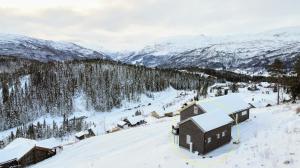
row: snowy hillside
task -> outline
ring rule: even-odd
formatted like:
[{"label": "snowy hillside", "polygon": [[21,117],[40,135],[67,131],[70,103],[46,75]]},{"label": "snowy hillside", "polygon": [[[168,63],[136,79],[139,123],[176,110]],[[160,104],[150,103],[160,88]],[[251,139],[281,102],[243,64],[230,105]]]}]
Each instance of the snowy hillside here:
[{"label": "snowy hillside", "polygon": [[32,60],[45,61],[43,62],[50,61],[58,61],[78,59],[106,58],[110,58],[102,53],[91,50],[72,43],[64,42],[53,41],[38,39],[28,37],[19,35],[5,34],[0,34],[0,56],[13,56]]},{"label": "snowy hillside", "polygon": [[258,69],[262,69],[276,58],[282,59],[290,68],[293,61],[300,53],[300,28],[299,27],[280,29],[256,34],[223,36],[219,37],[202,35],[196,36],[182,36],[162,39],[152,45],[149,45],[139,51],[134,52],[120,53],[115,54],[114,58],[124,62],[134,64],[140,64],[152,67],[158,66],[165,67],[186,67],[193,66],[215,68],[225,68],[233,70],[238,69],[248,70],[254,71]]},{"label": "snowy hillside", "polygon": [[[230,168],[234,167],[246,168],[259,167],[274,168],[278,167],[297,168],[300,164],[299,156],[300,144],[300,115],[296,113],[296,109],[300,104],[291,104],[269,107],[263,107],[267,104],[276,104],[276,93],[266,94],[266,91],[271,91],[271,88],[267,88],[259,87],[260,90],[251,92],[244,88],[240,88],[238,95],[247,102],[255,105],[259,108],[251,109],[250,114],[250,119],[244,123],[233,127],[232,132],[233,140],[228,144],[203,156],[198,156],[188,152],[188,150],[180,148],[174,141],[171,131],[171,126],[179,121],[179,116],[157,119],[149,115],[153,110],[162,115],[167,112],[178,110],[184,102],[189,101],[196,94],[193,92],[179,91],[169,88],[164,91],[155,93],[152,96],[146,95],[141,96],[141,103],[134,103],[124,101],[122,107],[114,109],[109,113],[96,113],[92,111],[85,111],[83,97],[78,97],[75,101],[76,116],[88,116],[87,120],[96,123],[98,131],[97,136],[81,141],[76,140],[71,136],[63,138],[64,139],[60,144],[64,146],[64,150],[53,157],[31,167],[35,167],[105,167],[122,167],[127,168],[135,167],[148,168],[159,167],[157,168],[169,167],[180,168],[184,167],[191,168],[199,167],[216,168],[221,167]],[[104,134],[100,130],[108,129],[114,125],[123,118],[134,114],[137,110],[141,111],[147,122],[147,124],[136,127],[124,129],[114,133]],[[54,118],[50,117],[45,120],[52,123],[52,119],[61,122],[62,118]],[[231,143],[238,138],[241,142],[238,146]],[[11,133],[9,130],[1,133],[2,135]],[[214,96],[215,92],[209,92],[209,97]],[[47,145],[47,140],[42,142]],[[39,121],[43,121],[42,117]]]},{"label": "snowy hillside", "polygon": [[129,129],[115,133],[95,137],[82,141],[70,146],[66,146],[63,152],[32,167],[116,167],[122,167],[126,168],[133,167],[150,168],[159,167],[157,168],[168,167],[180,168],[187,167],[208,167],[206,168],[223,167],[229,168],[236,167],[252,167],[265,167],[269,168],[282,167],[295,168],[300,166],[299,154],[300,146],[300,117],[295,110],[298,105],[284,105],[265,108],[252,109],[250,119],[246,122],[233,127],[232,133],[233,139],[240,138],[241,143],[237,145],[230,143],[204,156],[193,155],[186,150],[178,147],[173,141],[173,137],[170,131],[171,125],[178,121],[178,117],[174,118],[167,118],[153,121],[152,123],[136,128]]},{"label": "snowy hillside", "polygon": [[[143,115],[148,115],[154,111],[162,116],[166,113],[175,111],[181,107],[181,105],[193,99],[197,92],[192,91],[176,90],[170,87],[165,90],[160,92],[149,92],[146,96],[146,94],[141,95],[140,101],[136,102],[132,101],[124,100],[121,107],[112,109],[111,112],[98,112],[94,110],[86,110],[86,97],[82,95],[78,96],[74,101],[74,112],[69,118],[85,116],[87,117],[86,122],[91,122],[96,124],[97,128],[97,135],[103,134],[107,130],[108,130],[112,127],[116,126],[117,122],[127,117],[134,115],[136,111],[140,110]],[[44,119],[47,124],[52,124],[53,120],[54,121],[61,125],[63,121],[63,117],[55,117],[50,115],[46,115],[32,122],[33,124],[37,125],[38,122],[43,123]],[[0,132],[0,140],[1,140],[10,135],[11,131],[16,132],[16,127],[8,130]],[[67,141],[74,141],[74,136],[69,140],[67,136]]]}]

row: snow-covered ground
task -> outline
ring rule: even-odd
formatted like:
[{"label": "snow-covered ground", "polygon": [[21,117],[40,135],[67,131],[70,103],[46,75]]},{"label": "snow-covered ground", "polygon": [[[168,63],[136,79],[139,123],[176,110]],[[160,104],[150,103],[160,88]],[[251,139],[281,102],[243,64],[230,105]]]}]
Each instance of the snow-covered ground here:
[{"label": "snow-covered ground", "polygon": [[171,132],[171,125],[178,121],[180,117],[166,118],[155,120],[149,124],[134,128],[128,129],[114,133],[93,137],[65,147],[63,152],[32,167],[52,167],[119,167],[128,168],[136,167],[145,168],[164,167],[169,168],[198,167],[205,168],[222,167],[226,168],[239,167],[266,167],[270,168],[283,167],[296,168],[300,166],[300,114],[296,114],[296,109],[300,104],[288,104],[277,106],[251,109],[249,120],[237,126],[234,126],[232,132],[233,140],[240,138],[241,143],[238,146],[231,143],[211,152],[204,156],[198,156],[189,152],[175,144]]},{"label": "snow-covered ground", "polygon": [[[84,116],[89,117],[85,121],[97,124],[96,125],[97,135],[103,134],[107,130],[115,126],[121,120],[127,117],[134,115],[136,111],[140,110],[145,117],[154,111],[161,115],[170,112],[175,112],[186,102],[190,101],[196,94],[194,91],[190,91],[176,90],[171,87],[161,92],[151,93],[151,98],[145,94],[141,96],[140,102],[129,102],[125,100],[122,103],[122,107],[113,109],[109,112],[98,112],[91,110],[86,110],[85,105],[85,96],[79,96],[74,100],[75,110],[74,114],[68,118]],[[239,93],[236,93],[247,102],[252,104],[258,107],[265,107],[267,104],[274,105],[276,104],[276,100],[277,93],[274,93],[271,88],[257,87],[261,90],[255,91],[248,91],[247,88],[239,88]],[[40,118],[33,122],[35,124],[38,122],[43,123],[44,119],[47,124],[52,124],[53,120],[57,122],[58,126],[62,123],[63,119],[62,117],[54,117],[49,115]],[[17,128],[13,128],[5,131],[0,132],[0,139],[4,139],[6,137],[10,135],[11,131],[15,132]],[[74,135],[73,137],[72,135],[68,137],[64,137],[64,141],[75,141]],[[225,87],[231,83],[218,83],[210,87],[213,87],[217,85]],[[215,97],[216,90],[208,93],[208,97]],[[283,93],[282,97],[289,98],[289,96]],[[269,94],[265,93],[269,90]]]},{"label": "snow-covered ground", "polygon": [[[154,111],[162,115],[168,112],[176,112],[186,102],[191,100],[195,95],[195,91],[182,91],[169,88],[164,91],[141,96],[140,102],[129,102],[124,100],[121,108],[116,108],[109,112],[101,113],[85,109],[84,96],[80,96],[75,99],[75,107],[76,111],[73,116],[87,116],[86,122],[94,122],[97,126],[97,136],[79,142],[75,141],[74,136],[65,137],[63,141],[55,139],[45,140],[38,143],[49,144],[53,143],[64,146],[64,150],[52,158],[33,166],[34,167],[130,167],[154,168],[152,167],[202,167],[273,167],[299,167],[300,163],[300,154],[297,152],[300,151],[300,117],[295,110],[300,104],[274,106],[266,108],[267,104],[275,105],[277,93],[273,93],[271,88],[258,87],[259,91],[248,91],[247,87],[239,89],[239,93],[233,93],[238,95],[245,101],[259,107],[250,111],[250,119],[246,122],[234,127],[232,131],[233,141],[239,137],[241,142],[239,145],[229,144],[222,147],[212,152],[205,156],[197,156],[179,147],[174,142],[174,138],[171,133],[171,125],[178,123],[179,117],[156,119],[148,115]],[[147,124],[132,128],[124,129],[115,133],[108,134],[104,134],[104,130],[114,126],[122,119],[133,115],[137,110],[141,111],[147,122]],[[46,116],[35,121],[34,123],[45,120],[50,124],[54,119],[57,123],[62,122],[62,117],[56,117]],[[11,131],[16,131],[12,129],[0,133],[0,138],[9,135]],[[209,92],[208,97],[214,97],[216,90]],[[216,84],[225,87],[231,83],[224,83],[226,84]],[[289,98],[289,96],[281,93],[281,97]],[[262,83],[264,87],[268,83]]]}]

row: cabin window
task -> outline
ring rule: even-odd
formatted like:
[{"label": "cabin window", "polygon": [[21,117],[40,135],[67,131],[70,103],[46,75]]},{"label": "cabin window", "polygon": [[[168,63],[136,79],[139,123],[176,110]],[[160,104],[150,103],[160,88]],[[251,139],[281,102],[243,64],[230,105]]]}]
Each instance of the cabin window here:
[{"label": "cabin window", "polygon": [[218,132],[217,137],[217,139],[220,139],[220,134]]},{"label": "cabin window", "polygon": [[211,141],[211,137],[208,137],[207,141],[208,145]]},{"label": "cabin window", "polygon": [[198,114],[198,107],[196,106],[194,106],[194,114]]},{"label": "cabin window", "polygon": [[243,116],[247,115],[247,111],[243,111],[245,112],[242,112],[242,116]]},{"label": "cabin window", "polygon": [[186,135],[186,143],[189,144],[191,143],[191,136],[190,135]]},{"label": "cabin window", "polygon": [[222,137],[225,137],[226,133],[226,131],[223,131],[222,133]]}]

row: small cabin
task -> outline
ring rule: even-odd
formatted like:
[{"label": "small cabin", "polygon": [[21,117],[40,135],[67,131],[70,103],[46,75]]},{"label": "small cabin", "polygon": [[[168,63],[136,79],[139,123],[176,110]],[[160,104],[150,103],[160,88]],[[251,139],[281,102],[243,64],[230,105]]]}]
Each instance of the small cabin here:
[{"label": "small cabin", "polygon": [[82,131],[75,134],[75,137],[79,140],[81,140],[92,137],[96,135],[94,131],[92,130],[94,129],[89,128],[88,130]]},{"label": "small cabin", "polygon": [[20,167],[26,167],[44,160],[53,156],[56,154],[56,150],[38,146],[37,147],[37,142],[33,140],[22,138],[17,138],[12,142],[5,147],[4,149],[0,150],[0,166],[1,168]]},{"label": "small cabin", "polygon": [[155,111],[153,111],[152,113],[151,111],[151,116],[158,119],[165,117],[164,116],[160,114]]},{"label": "small cabin", "polygon": [[121,128],[119,127],[111,127],[107,129],[106,132],[107,133],[113,133],[121,130]]},{"label": "small cabin", "polygon": [[163,115],[166,117],[173,117],[174,115],[174,113],[172,112],[168,112]]},{"label": "small cabin", "polygon": [[210,112],[195,116],[194,116],[180,122],[179,125],[179,146],[180,146],[189,150],[192,152],[196,152],[199,154],[205,154],[217,148],[230,142],[231,140],[231,123],[234,121],[227,114],[220,112]]},{"label": "small cabin", "polygon": [[122,121],[118,121],[117,126],[120,128],[124,128],[128,127],[128,123],[124,121],[120,120]]},{"label": "small cabin", "polygon": [[146,122],[143,117],[144,116],[138,115],[140,116],[126,117],[128,118],[124,119],[124,123],[125,121],[128,125],[129,126],[131,127],[146,123]]}]

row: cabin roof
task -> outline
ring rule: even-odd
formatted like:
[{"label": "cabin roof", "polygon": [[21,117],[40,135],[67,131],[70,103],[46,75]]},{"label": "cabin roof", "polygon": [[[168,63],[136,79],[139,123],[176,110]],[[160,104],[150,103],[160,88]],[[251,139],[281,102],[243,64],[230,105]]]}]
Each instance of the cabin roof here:
[{"label": "cabin roof", "polygon": [[80,137],[86,135],[90,134],[89,133],[88,130],[83,130],[85,131],[81,131],[75,134],[75,137]]},{"label": "cabin roof", "polygon": [[223,112],[219,111],[221,112],[210,112],[195,116],[187,119],[181,122],[180,123],[180,124],[185,123],[185,122],[190,120],[194,122],[203,132],[207,132],[225,125],[230,123],[233,122],[233,119]]},{"label": "cabin roof", "polygon": [[138,116],[130,117],[127,118],[128,122],[130,122],[130,124],[134,125],[138,123],[139,122],[144,120],[143,116],[139,115]]},{"label": "cabin roof", "polygon": [[0,150],[0,163],[16,159],[17,160],[21,159],[22,157],[35,147],[38,147],[46,149],[50,149],[55,147],[60,146],[60,141],[54,138],[46,139],[47,140],[37,141],[33,140],[24,138],[16,138],[16,139],[7,145],[4,149]]},{"label": "cabin roof", "polygon": [[117,125],[122,126],[126,125],[127,123],[121,120],[117,122]]},{"label": "cabin roof", "polygon": [[99,130],[98,132],[98,130],[99,128],[93,125],[94,126],[89,127],[88,130],[90,130],[95,134],[93,135],[98,135]]},{"label": "cabin roof", "polygon": [[19,160],[20,159],[32,149],[34,148],[37,142],[34,140],[27,139],[23,138],[17,138],[5,147],[4,149],[0,150],[0,163],[2,162],[6,162],[6,161],[15,159]]},{"label": "cabin roof", "polygon": [[60,140],[59,140],[55,138],[49,138],[51,139],[47,139],[39,141],[36,143],[36,146],[40,147],[45,148],[51,149],[56,147],[61,146],[61,144]]},{"label": "cabin roof", "polygon": [[251,108],[251,106],[247,103],[243,101],[240,97],[235,94],[232,94],[228,95],[210,98],[197,102],[197,103],[204,111],[209,112],[219,112],[221,111],[226,113],[227,114],[231,114],[247,109]]}]

